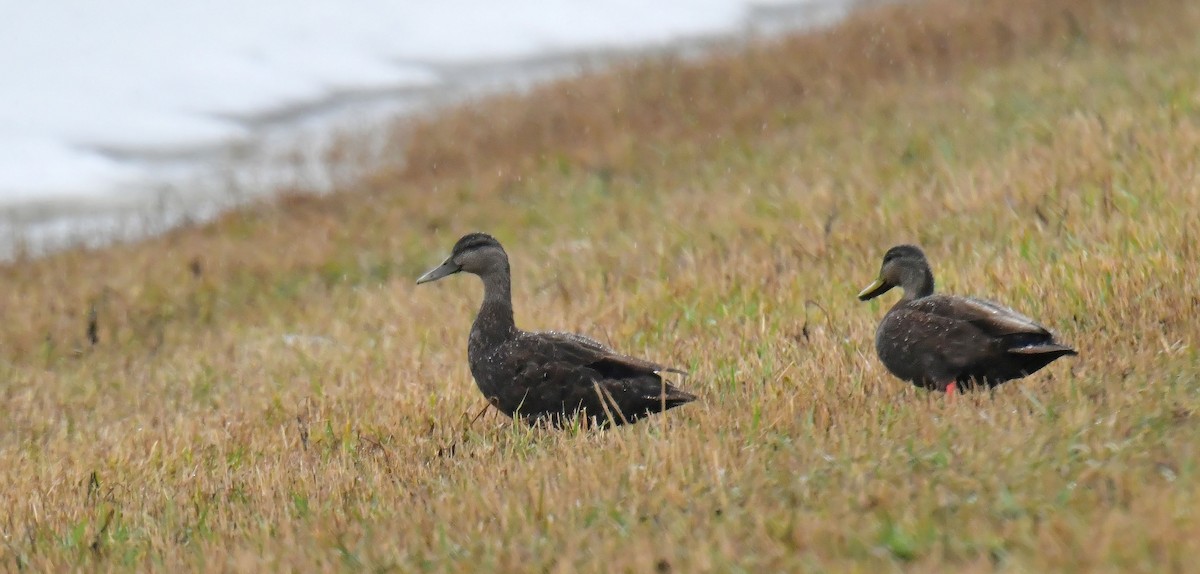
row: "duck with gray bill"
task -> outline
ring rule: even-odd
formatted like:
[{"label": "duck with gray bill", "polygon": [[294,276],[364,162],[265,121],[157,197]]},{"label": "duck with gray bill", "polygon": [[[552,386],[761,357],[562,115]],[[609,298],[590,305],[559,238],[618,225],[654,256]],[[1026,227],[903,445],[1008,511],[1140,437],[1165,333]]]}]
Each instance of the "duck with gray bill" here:
[{"label": "duck with gray bill", "polygon": [[505,414],[528,422],[561,426],[581,416],[603,426],[633,423],[646,416],[673,408],[695,400],[695,396],[677,388],[662,378],[663,373],[687,374],[675,368],[618,353],[593,339],[571,333],[522,331],[515,326],[512,303],[509,259],[501,244],[485,233],[473,233],[464,236],[456,243],[449,258],[416,280],[418,284],[434,281],[461,272],[477,275],[483,282],[484,298],[468,337],[467,354],[471,372],[479,388],[492,405]]},{"label": "duck with gray bill", "polygon": [[896,286],[903,290],[903,296],[886,314],[876,330],[876,349],[881,362],[895,376],[924,388],[952,393],[959,387],[965,390],[980,386],[990,388],[1010,380],[1024,377],[1041,369],[1060,357],[1078,354],[1073,348],[1057,341],[1048,329],[1014,310],[987,300],[934,293],[934,279],[928,261],[920,248],[912,245],[898,245],[886,251],[878,278],[858,294],[859,299],[865,301],[879,296]]}]

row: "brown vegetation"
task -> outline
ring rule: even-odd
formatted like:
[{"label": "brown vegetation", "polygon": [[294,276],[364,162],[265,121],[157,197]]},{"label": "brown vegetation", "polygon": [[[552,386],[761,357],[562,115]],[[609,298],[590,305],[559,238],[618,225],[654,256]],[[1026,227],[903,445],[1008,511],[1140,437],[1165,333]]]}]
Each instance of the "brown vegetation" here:
[{"label": "brown vegetation", "polygon": [[[1200,6],[1186,1],[1070,0],[999,2],[934,1],[868,10],[836,28],[698,62],[655,61],[454,110],[407,130],[408,158],[331,197],[293,196],[136,244],[66,252],[0,267],[0,401],[0,565],[37,571],[91,568],[461,571],[846,571],[905,565],[923,570],[1183,570],[1200,547],[1198,311],[1200,116]],[[576,434],[528,430],[494,414],[467,424],[483,403],[465,367],[465,338],[480,292],[469,280],[415,287],[413,278],[443,257],[458,234],[478,229],[497,235],[512,256],[518,325],[582,331],[626,351],[686,367],[702,402],[615,432]],[[996,298],[1044,321],[1082,352],[1024,380],[948,402],[890,377],[873,356],[873,330],[885,307],[855,301],[887,247],[902,240],[922,243],[945,290]]]}]

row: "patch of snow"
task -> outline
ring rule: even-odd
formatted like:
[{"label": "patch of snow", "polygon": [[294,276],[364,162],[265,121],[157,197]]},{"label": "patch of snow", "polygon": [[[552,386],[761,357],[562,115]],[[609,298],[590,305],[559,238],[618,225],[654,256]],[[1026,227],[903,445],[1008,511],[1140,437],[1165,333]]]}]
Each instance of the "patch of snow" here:
[{"label": "patch of snow", "polygon": [[[329,128],[303,117],[363,103],[388,111],[418,107],[415,94],[442,100],[452,88],[510,85],[514,74],[526,74],[526,80],[562,76],[562,60],[540,67],[527,64],[556,55],[669,46],[683,39],[744,33],[756,13],[765,29],[799,13],[785,7],[817,6],[810,19],[825,20],[843,15],[853,0],[443,0],[258,0],[254,1],[56,0],[49,2],[6,2],[0,5],[0,199],[0,210],[38,203],[46,209],[89,210],[94,205],[153,201],[145,187],[200,155],[264,139],[265,126],[290,122],[311,131]],[[337,95],[369,93],[384,97],[349,99],[339,105]]]}]

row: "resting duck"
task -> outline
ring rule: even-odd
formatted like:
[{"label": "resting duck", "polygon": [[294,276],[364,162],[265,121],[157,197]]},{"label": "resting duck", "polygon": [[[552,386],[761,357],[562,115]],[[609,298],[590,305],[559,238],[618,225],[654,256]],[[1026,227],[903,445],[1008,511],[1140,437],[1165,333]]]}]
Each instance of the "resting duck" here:
[{"label": "resting duck", "polygon": [[468,361],[476,383],[490,403],[506,415],[534,424],[542,423],[560,427],[581,416],[600,427],[633,423],[646,416],[692,402],[696,397],[664,381],[660,374],[665,372],[686,374],[678,369],[621,354],[590,338],[570,333],[524,331],[515,327],[511,295],[510,265],[506,252],[497,240],[485,233],[471,233],[459,239],[445,262],[418,278],[417,284],[431,282],[459,272],[468,272],[480,277],[484,286],[484,298],[468,338]]},{"label": "resting duck", "polygon": [[960,386],[965,390],[980,386],[991,388],[1012,379],[1024,377],[1041,369],[1061,356],[1078,354],[1074,349],[1057,341],[1048,329],[1016,311],[993,302],[970,297],[934,294],[934,278],[922,249],[912,245],[900,245],[891,248],[885,254],[878,279],[859,293],[858,298],[864,301],[874,298],[897,286],[903,289],[904,295],[887,313],[877,328],[876,349],[880,360],[893,375],[923,388],[953,393]]}]

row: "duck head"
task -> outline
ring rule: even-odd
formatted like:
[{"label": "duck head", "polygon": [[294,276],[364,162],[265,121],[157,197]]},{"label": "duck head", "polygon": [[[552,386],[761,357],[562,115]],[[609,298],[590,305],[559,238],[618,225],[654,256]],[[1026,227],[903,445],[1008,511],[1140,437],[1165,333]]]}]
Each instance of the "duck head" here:
[{"label": "duck head", "polygon": [[904,290],[906,299],[921,298],[932,294],[934,289],[934,279],[928,263],[922,250],[914,245],[897,245],[888,250],[884,256],[878,278],[858,294],[858,298],[863,301],[875,298],[898,286]]},{"label": "duck head", "polygon": [[482,277],[495,273],[508,272],[508,258],[501,244],[493,237],[484,233],[471,233],[464,236],[457,241],[450,256],[440,265],[430,270],[417,279],[417,284],[431,282],[459,272],[468,272]]}]

